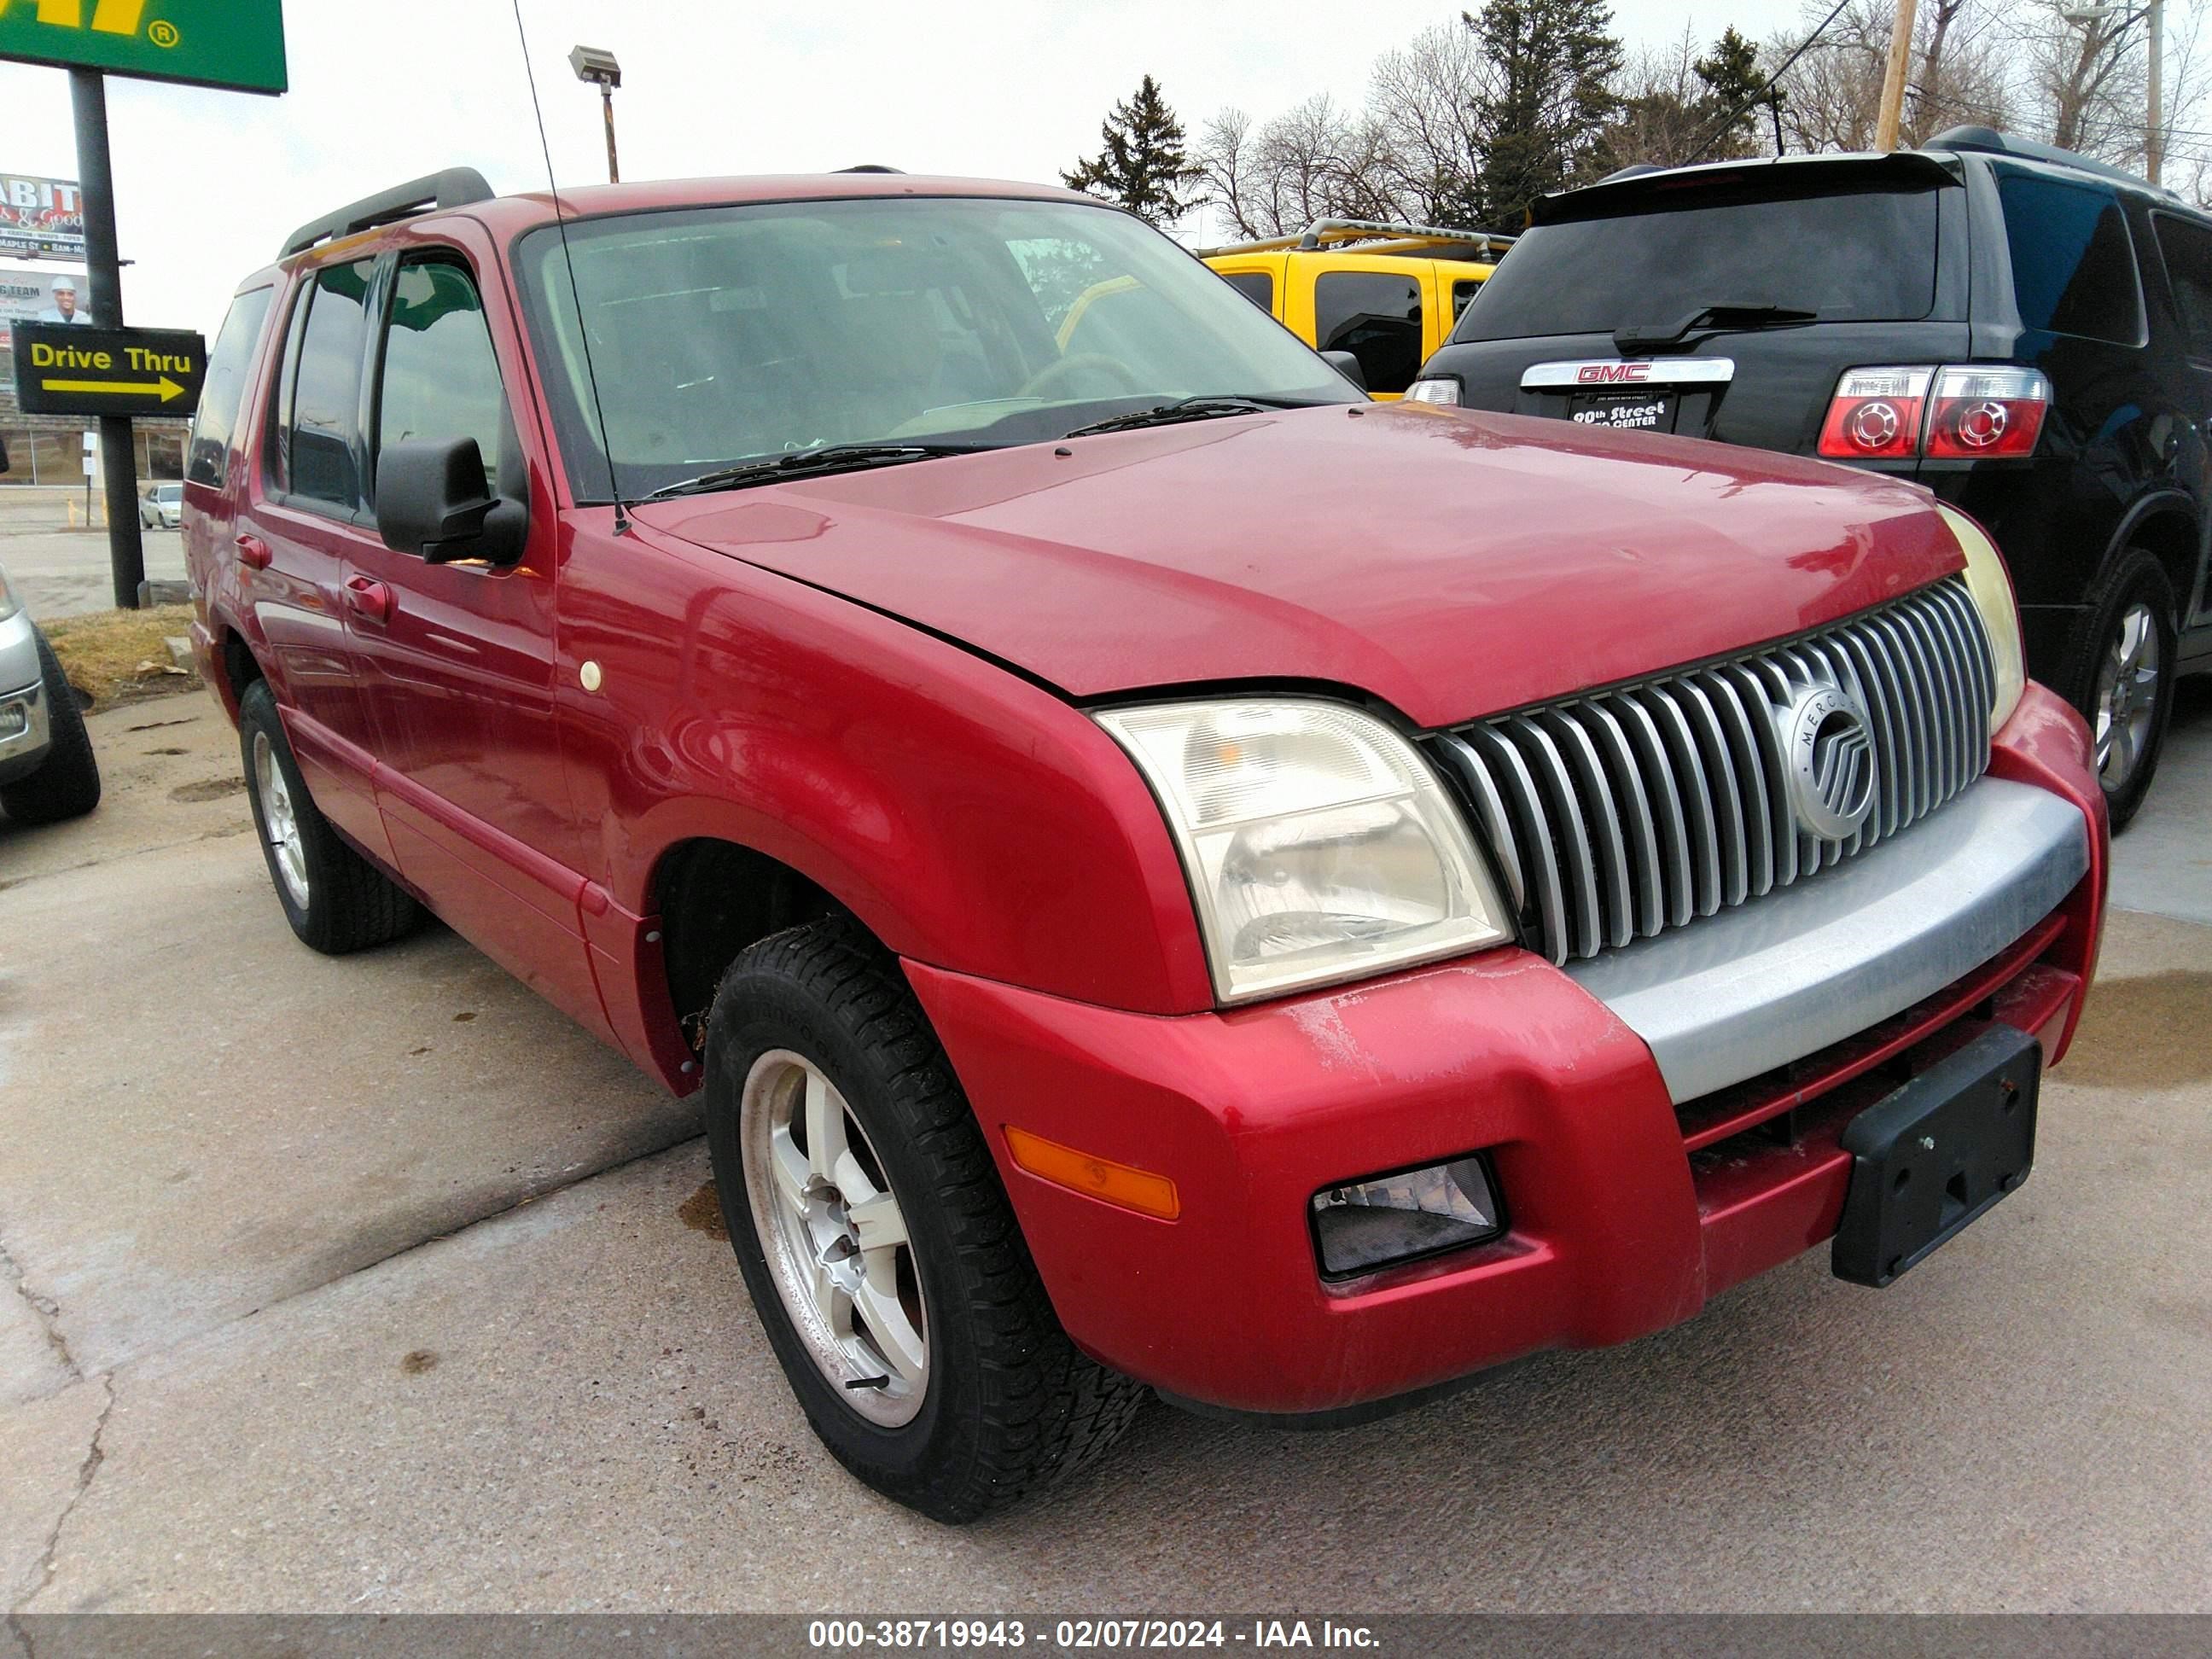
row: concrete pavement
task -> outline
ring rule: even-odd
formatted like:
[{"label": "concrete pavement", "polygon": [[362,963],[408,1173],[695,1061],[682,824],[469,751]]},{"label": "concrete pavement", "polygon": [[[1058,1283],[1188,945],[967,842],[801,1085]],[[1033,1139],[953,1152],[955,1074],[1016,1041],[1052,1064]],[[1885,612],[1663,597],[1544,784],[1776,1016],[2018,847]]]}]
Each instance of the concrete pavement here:
[{"label": "concrete pavement", "polygon": [[827,1610],[2212,1608],[2212,916],[2191,791],[2212,775],[2212,698],[2192,701],[2154,802],[2120,846],[2116,884],[2146,908],[2113,915],[2099,990],[2075,1059],[2048,1084],[2035,1179],[1926,1265],[1879,1294],[1834,1281],[1820,1251],[1724,1297],[1689,1326],[1620,1350],[1545,1356],[1417,1413],[1347,1433],[1272,1434],[1150,1409],[1105,1468],[1056,1496],[964,1532],[923,1522],[860,1488],[817,1445],[775,1371],[725,1243],[698,1229],[706,1166],[690,1116],[447,933],[344,962],[313,957],[284,930],[246,820],[231,732],[197,694],[94,716],[111,795],[91,821],[32,833],[0,823],[0,1595],[9,1608],[131,1610],[823,1609]]}]

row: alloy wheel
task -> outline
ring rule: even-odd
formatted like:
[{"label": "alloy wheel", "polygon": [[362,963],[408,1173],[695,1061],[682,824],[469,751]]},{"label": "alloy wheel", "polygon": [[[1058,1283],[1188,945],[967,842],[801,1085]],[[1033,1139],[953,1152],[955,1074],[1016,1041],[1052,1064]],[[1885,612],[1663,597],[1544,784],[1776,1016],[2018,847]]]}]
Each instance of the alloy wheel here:
[{"label": "alloy wheel", "polygon": [[841,1092],[811,1061],[788,1050],[771,1050],[755,1061],[743,1086],[739,1126],[749,1207],[769,1273],[809,1357],[860,1415],[883,1427],[900,1427],[918,1414],[926,1395],[929,1367],[927,1309],[904,1218],[879,1158]]},{"label": "alloy wheel", "polygon": [[310,890],[303,842],[296,811],[282,768],[277,762],[274,746],[265,732],[254,732],[253,763],[262,831],[279,876],[295,908],[304,912],[310,902]]},{"label": "alloy wheel", "polygon": [[2137,601],[2123,612],[2101,663],[2094,701],[2096,753],[2102,784],[2111,793],[2124,789],[2133,777],[2150,744],[2156,719],[2163,663],[2157,620],[2148,603]]}]

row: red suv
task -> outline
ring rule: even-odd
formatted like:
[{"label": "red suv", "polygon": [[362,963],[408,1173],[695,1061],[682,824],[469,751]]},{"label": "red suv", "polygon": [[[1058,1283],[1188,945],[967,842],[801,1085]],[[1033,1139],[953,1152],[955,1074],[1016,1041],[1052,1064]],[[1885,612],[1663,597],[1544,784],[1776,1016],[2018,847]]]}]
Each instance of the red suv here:
[{"label": "red suv", "polygon": [[1886,1284],[2016,1186],[2029,1170],[2039,1068],[2066,1048],[2095,955],[2106,872],[2105,807],[2082,720],[2023,675],[2016,609],[1988,538],[1917,485],[1744,448],[1431,407],[1375,404],[1191,258],[1127,215],[1055,190],[869,173],[635,185],[501,199],[456,170],[307,225],[234,301],[190,447],[185,521],[204,673],[234,715],[276,896],[303,941],[336,953],[395,938],[427,907],[675,1091],[699,1091],[730,1238],[767,1334],[816,1431],[862,1480],[933,1516],[969,1519],[1082,1463],[1113,1440],[1148,1385],[1180,1402],[1273,1419],[1349,1421],[1532,1349],[1617,1342],[1685,1320],[1719,1291],[1826,1240],[1843,1277]]}]

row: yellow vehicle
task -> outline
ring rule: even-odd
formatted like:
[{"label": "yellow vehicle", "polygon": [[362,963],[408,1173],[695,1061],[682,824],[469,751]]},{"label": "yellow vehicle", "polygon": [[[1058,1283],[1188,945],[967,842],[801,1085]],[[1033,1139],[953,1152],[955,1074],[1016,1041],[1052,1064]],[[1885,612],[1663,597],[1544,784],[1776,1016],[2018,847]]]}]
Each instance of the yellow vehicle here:
[{"label": "yellow vehicle", "polygon": [[1349,351],[1360,363],[1370,393],[1385,400],[1401,396],[1428,356],[1442,344],[1462,312],[1515,239],[1487,233],[1362,221],[1322,220],[1300,234],[1197,251],[1206,264],[1317,349]]}]

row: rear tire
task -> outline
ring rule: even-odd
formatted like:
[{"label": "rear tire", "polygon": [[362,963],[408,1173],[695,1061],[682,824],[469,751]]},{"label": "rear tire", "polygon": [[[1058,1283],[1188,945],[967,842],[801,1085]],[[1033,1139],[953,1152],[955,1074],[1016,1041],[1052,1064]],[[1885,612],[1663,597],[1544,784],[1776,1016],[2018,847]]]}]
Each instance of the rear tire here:
[{"label": "rear tire", "polygon": [[253,818],[273,885],[289,926],[302,942],[325,955],[345,954],[398,939],[418,925],[422,912],[414,900],[343,841],[314,805],[285,736],[273,695],[265,681],[255,680],[239,699],[241,750]]},{"label": "rear tire", "polygon": [[0,788],[0,805],[12,820],[27,825],[51,823],[89,814],[101,799],[101,781],[91,741],[74,692],[43,634],[34,634],[50,726],[50,747],[46,759],[33,774]]},{"label": "rear tire", "polygon": [[779,933],[744,951],[720,981],[708,1021],[704,1097],[710,1153],[726,1229],[768,1339],[816,1435],[852,1474],[887,1497],[943,1522],[968,1522],[1089,1465],[1124,1431],[1144,1399],[1141,1385],[1099,1366],[1079,1352],[1057,1322],[969,1103],[895,961],[852,922],[835,918]]},{"label": "rear tire", "polygon": [[2088,720],[2095,741],[2095,754],[2113,832],[2122,830],[2142,805],[2154,779],[2173,706],[2178,664],[2175,596],[2160,563],[2148,550],[2134,546],[2124,550],[2092,592],[2069,649],[2061,691]]}]

